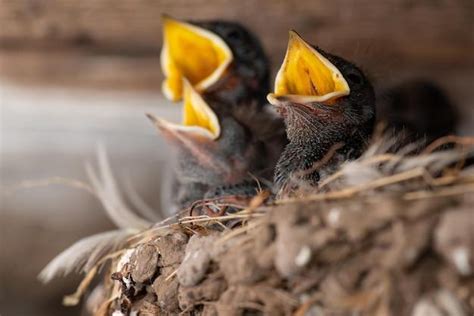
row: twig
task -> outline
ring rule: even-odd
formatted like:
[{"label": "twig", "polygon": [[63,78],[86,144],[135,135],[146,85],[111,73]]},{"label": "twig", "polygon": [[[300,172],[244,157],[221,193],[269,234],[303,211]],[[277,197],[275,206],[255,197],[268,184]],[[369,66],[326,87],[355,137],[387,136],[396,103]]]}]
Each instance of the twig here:
[{"label": "twig", "polygon": [[125,248],[107,255],[102,258],[88,271],[76,290],[73,294],[68,295],[64,296],[63,301],[63,306],[76,306],[79,302],[84,293],[87,289],[100,268],[104,263],[105,261],[113,258],[125,252]]},{"label": "twig", "polygon": [[242,227],[240,227],[230,231],[230,232],[223,236],[218,240],[217,239],[216,243],[223,243],[230,239],[235,237],[248,231],[249,230],[254,228],[257,227],[263,223],[261,220],[259,221],[255,221],[248,224]]},{"label": "twig", "polygon": [[15,185],[9,186],[4,187],[4,195],[10,195],[21,189],[28,189],[32,188],[48,186],[58,184],[67,186],[83,190],[97,197],[98,196],[94,189],[88,184],[78,180],[69,178],[59,177],[51,177],[51,178],[32,180],[26,180],[19,183]]},{"label": "twig", "polygon": [[225,220],[236,219],[247,218],[255,216],[256,217],[263,216],[263,214],[241,214],[243,215],[237,214],[231,214],[229,215],[219,216],[213,217],[201,218],[183,221],[178,222],[181,224],[185,224],[201,222],[212,221],[216,221]]},{"label": "twig", "polygon": [[277,204],[284,204],[305,201],[313,201],[334,199],[349,198],[358,193],[365,190],[375,189],[380,187],[389,185],[409,180],[415,178],[424,176],[426,170],[423,168],[415,168],[404,172],[382,178],[380,178],[362,185],[349,187],[341,190],[327,193],[318,194],[306,197],[300,198],[293,198],[281,200],[274,202]]},{"label": "twig", "polygon": [[[368,158],[361,161],[359,162],[363,165],[367,165],[380,163],[389,161],[394,160],[399,160],[403,158],[401,157],[396,155],[390,154],[382,154],[384,155],[379,155]],[[330,183],[339,178],[344,174],[344,171],[345,170],[341,169],[336,172],[322,181],[319,185],[319,189],[323,188],[325,186]]]},{"label": "twig", "polygon": [[98,266],[94,266],[93,268],[89,270],[84,278],[79,285],[76,291],[72,294],[65,296],[64,297],[62,303],[65,306],[76,306],[79,302],[82,296],[92,281],[98,270]]},{"label": "twig", "polygon": [[173,277],[177,275],[178,269],[175,269],[172,273],[165,278],[165,281],[168,281],[172,279]]},{"label": "twig", "polygon": [[471,192],[474,192],[474,184],[470,185],[462,185],[447,187],[433,192],[433,191],[422,190],[406,193],[403,197],[404,200],[410,200],[423,199],[437,197],[443,197],[463,194]]},{"label": "twig", "polygon": [[474,145],[474,137],[465,137],[452,135],[448,135],[435,140],[431,144],[426,147],[422,154],[427,154],[432,152],[437,148],[443,145],[451,143],[454,143],[466,146],[469,145]]}]

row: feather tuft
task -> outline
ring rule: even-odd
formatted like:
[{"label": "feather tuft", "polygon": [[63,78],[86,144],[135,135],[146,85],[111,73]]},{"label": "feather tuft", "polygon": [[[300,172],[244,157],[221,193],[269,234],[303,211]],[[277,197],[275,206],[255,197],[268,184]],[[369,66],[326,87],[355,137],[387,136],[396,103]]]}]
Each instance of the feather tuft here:
[{"label": "feather tuft", "polygon": [[54,278],[67,275],[72,272],[82,271],[85,272],[92,268],[103,256],[117,249],[124,240],[131,235],[138,231],[133,230],[114,230],[97,234],[81,239],[55,257],[40,273],[38,276],[39,280],[44,283],[48,283]]},{"label": "feather tuft", "polygon": [[110,219],[120,228],[125,228],[145,229],[151,226],[152,223],[142,218],[136,214],[128,207],[123,198],[111,169],[108,157],[104,147],[100,144],[98,147],[98,159],[99,169],[98,173],[88,162],[86,165],[86,171],[93,187]]}]

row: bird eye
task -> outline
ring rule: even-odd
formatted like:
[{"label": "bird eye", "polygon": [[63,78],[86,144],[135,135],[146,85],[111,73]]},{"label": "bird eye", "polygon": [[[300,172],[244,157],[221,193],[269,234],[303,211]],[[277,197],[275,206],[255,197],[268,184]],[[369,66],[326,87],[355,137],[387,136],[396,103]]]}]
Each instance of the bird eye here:
[{"label": "bird eye", "polygon": [[355,72],[350,72],[350,73],[346,75],[347,80],[348,80],[352,83],[357,85],[362,83],[363,80],[361,75]]}]

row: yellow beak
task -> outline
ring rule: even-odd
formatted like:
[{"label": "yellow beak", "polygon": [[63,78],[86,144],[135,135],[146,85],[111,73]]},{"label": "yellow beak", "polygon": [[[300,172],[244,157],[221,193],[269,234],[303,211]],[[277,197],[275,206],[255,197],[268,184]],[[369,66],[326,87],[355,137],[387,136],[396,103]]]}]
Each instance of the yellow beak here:
[{"label": "yellow beak", "polygon": [[183,78],[189,81],[194,88],[198,91],[202,91],[209,87],[219,79],[225,71],[233,59],[232,52],[225,42],[217,35],[203,28],[165,16],[163,19],[163,45],[160,58],[162,67],[165,77],[162,87],[163,92],[168,99],[175,101],[182,99],[183,93]]},{"label": "yellow beak", "polygon": [[272,104],[282,97],[290,101],[294,99],[299,102],[321,102],[330,101],[342,96],[348,95],[350,91],[349,85],[340,72],[331,62],[315,49],[307,43],[294,31],[290,31],[287,51],[282,65],[277,74],[275,82],[274,93],[270,93],[267,98]]},{"label": "yellow beak", "polygon": [[221,130],[218,118],[214,112],[209,106],[195,90],[187,80],[183,80],[183,96],[184,94],[183,119],[182,124],[172,123],[160,118],[156,118],[152,115],[148,115],[159,129],[161,131],[166,135],[170,135],[175,139],[182,139],[182,135],[190,135],[202,139],[213,140],[217,139],[220,135]]}]

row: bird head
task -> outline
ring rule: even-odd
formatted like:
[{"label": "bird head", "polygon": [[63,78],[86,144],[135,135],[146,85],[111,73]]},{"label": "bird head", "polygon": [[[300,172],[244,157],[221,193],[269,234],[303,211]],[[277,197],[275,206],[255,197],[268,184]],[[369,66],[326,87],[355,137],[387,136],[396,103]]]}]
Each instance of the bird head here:
[{"label": "bird head", "polygon": [[177,171],[181,179],[192,182],[201,182],[209,184],[220,183],[234,183],[239,181],[247,174],[246,155],[254,155],[248,148],[248,136],[246,130],[230,117],[224,118],[219,118],[207,103],[188,81],[184,80],[183,85],[183,116],[181,124],[173,123],[150,114],[146,114],[167,141],[178,150],[178,166]]},{"label": "bird head", "polygon": [[165,96],[171,100],[176,101],[180,100],[183,95],[182,78],[186,78],[199,93],[209,92],[226,101],[238,102],[241,98],[252,97],[256,94],[261,94],[268,90],[268,83],[269,73],[267,60],[258,40],[244,27],[236,23],[220,21],[198,22],[185,22],[167,16],[163,16],[163,45],[161,53],[161,64],[165,77],[162,87]]},{"label": "bird head", "polygon": [[398,84],[387,89],[381,93],[377,103],[377,120],[385,122],[389,128],[394,128],[399,136],[404,136],[404,142],[412,142],[424,139],[429,143],[440,137],[455,133],[457,124],[459,120],[459,116],[456,108],[443,89],[434,82],[424,79],[412,79]]},{"label": "bird head", "polygon": [[338,138],[359,127],[370,129],[373,125],[375,101],[373,89],[369,81],[361,70],[351,63],[337,56],[329,54],[318,48],[312,46],[306,42],[294,31],[290,31],[288,47],[284,61],[276,77],[274,91],[267,96],[270,103],[274,105],[283,117],[287,128],[287,135],[290,141],[295,141],[327,135]]}]

